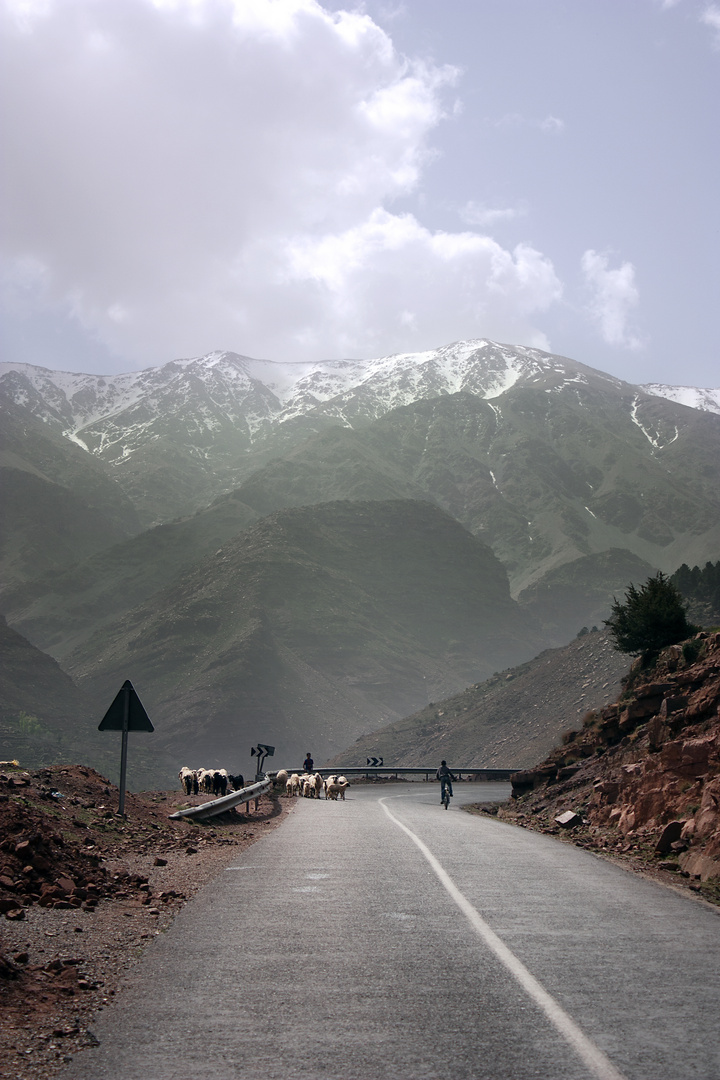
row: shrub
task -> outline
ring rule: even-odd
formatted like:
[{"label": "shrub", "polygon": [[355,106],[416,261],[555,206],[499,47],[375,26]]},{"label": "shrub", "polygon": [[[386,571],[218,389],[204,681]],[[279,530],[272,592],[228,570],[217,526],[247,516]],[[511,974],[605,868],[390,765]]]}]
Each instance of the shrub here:
[{"label": "shrub", "polygon": [[683,658],[688,665],[693,664],[698,658],[704,646],[704,640],[694,639],[693,640],[685,641],[682,646]]},{"label": "shrub", "polygon": [[680,642],[695,633],[699,629],[687,621],[685,602],[677,589],[661,571],[650,578],[639,589],[632,583],[627,590],[624,603],[614,598],[610,617],[604,624],[609,628],[616,650],[634,655],[641,655],[645,664],[665,647]]}]

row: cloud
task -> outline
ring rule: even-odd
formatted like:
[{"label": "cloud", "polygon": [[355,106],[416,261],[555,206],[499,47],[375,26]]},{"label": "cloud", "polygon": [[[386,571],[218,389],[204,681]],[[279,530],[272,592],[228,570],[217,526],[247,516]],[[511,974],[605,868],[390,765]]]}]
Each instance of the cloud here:
[{"label": "cloud", "polygon": [[410,214],[396,215],[379,208],[360,224],[342,233],[310,240],[303,238],[287,247],[288,286],[313,287],[344,356],[360,345],[362,354],[418,348],[460,337],[478,335],[515,339],[518,333],[532,344],[546,344],[546,339],[527,320],[561,298],[562,288],[549,261],[528,245],[518,245],[511,254],[490,238],[471,233],[430,232]]},{"label": "cloud", "polygon": [[609,269],[609,257],[590,249],[582,255],[581,265],[586,284],[593,296],[588,308],[591,316],[599,327],[602,338],[607,344],[635,349],[641,348],[641,341],[628,330],[629,312],[639,303],[639,293],[635,283],[635,267],[627,261],[616,269]]},{"label": "cloud", "polygon": [[0,30],[5,37],[3,268],[6,305],[14,311],[61,312],[133,365],[220,348],[283,359],[424,347],[471,334],[534,342],[542,339],[533,318],[560,297],[561,286],[547,257],[523,244],[511,252],[475,232],[432,233],[413,217],[392,212],[392,201],[420,189],[424,169],[433,156],[432,133],[448,112],[458,70],[399,55],[387,33],[362,11],[327,11],[315,0],[71,0],[0,0]]},{"label": "cloud", "polygon": [[712,4],[708,6],[700,17],[700,21],[711,28],[715,32],[714,47],[720,49],[720,5]]},{"label": "cloud", "polygon": [[539,123],[541,130],[551,132],[560,133],[565,130],[565,123],[563,120],[552,115],[549,115]]},{"label": "cloud", "polygon": [[558,134],[564,132],[566,124],[563,120],[550,114],[542,119],[528,117],[520,113],[514,112],[506,114],[492,122],[494,127],[501,129],[524,128],[534,128],[546,132]]},{"label": "cloud", "polygon": [[484,227],[493,225],[499,222],[512,220],[527,215],[528,211],[527,205],[523,203],[515,207],[497,208],[488,207],[484,204],[470,201],[460,211],[460,218],[468,224]]}]

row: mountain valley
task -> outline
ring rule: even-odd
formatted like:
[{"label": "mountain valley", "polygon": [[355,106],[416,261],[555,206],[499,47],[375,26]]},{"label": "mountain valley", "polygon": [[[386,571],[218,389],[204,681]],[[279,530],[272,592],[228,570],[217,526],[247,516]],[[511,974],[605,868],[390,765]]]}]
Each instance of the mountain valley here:
[{"label": "mountain valley", "polygon": [[[581,627],[598,626],[629,581],[717,558],[720,541],[720,424],[715,391],[679,387],[633,386],[562,356],[477,339],[418,354],[301,364],[273,363],[221,352],[114,377],[71,374],[19,364],[0,364],[0,475],[6,506],[0,537],[0,608],[12,627],[63,664],[95,715],[129,676],[158,721],[155,758],[164,778],[179,755],[235,754],[237,745],[263,737],[293,757],[312,744],[317,758],[338,754],[356,739],[540,653],[572,643]],[[521,726],[503,750],[502,736],[480,743],[488,753],[515,751],[514,767],[535,756],[539,743],[529,730],[523,749]]]}]

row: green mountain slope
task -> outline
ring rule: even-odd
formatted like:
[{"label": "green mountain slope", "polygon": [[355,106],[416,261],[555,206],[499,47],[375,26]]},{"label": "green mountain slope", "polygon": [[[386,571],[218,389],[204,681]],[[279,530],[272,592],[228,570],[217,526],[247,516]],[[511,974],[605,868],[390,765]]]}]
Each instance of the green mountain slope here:
[{"label": "green mountain slope", "polygon": [[519,594],[518,601],[522,607],[542,628],[544,635],[551,645],[561,645],[573,638],[583,626],[602,626],[603,620],[610,616],[612,596],[623,596],[630,582],[640,584],[656,572],[656,568],[625,549],[616,548],[595,554],[585,556],[550,570],[540,579]]},{"label": "green mountain slope", "polygon": [[91,713],[91,703],[53,659],[37,649],[0,618],[0,757],[4,760],[18,759],[25,767],[66,760],[71,748],[87,736]]},{"label": "green mountain slope", "polygon": [[205,510],[186,519],[159,526],[106,549],[64,571],[46,573],[31,581],[7,590],[3,595],[4,610],[12,625],[40,648],[47,650],[60,661],[86,638],[117,621],[120,616],[168,585],[188,567],[219,548],[222,544],[255,522],[259,516],[232,494],[218,499]]},{"label": "green mountain slope", "polygon": [[0,495],[4,509],[0,521],[0,588],[24,581],[46,570],[56,571],[139,531],[140,524],[134,507],[117,483],[109,477],[103,464],[41,422],[11,407],[4,411],[0,428]]},{"label": "green mountain slope", "polygon": [[627,550],[643,562],[670,571],[686,559],[687,550],[695,562],[717,553],[720,535],[720,418],[657,398],[641,398],[634,388],[589,377],[569,390],[544,373],[534,386],[516,386],[491,402],[462,392],[400,407],[356,431],[333,430],[311,439],[250,477],[239,489],[241,499],[261,512],[338,497],[387,497],[386,492],[423,496],[446,510],[489,544],[507,568],[516,593],[563,564],[615,548]]},{"label": "green mountain slope", "polygon": [[264,519],[187,572],[179,584],[158,593],[114,626],[98,633],[67,658],[68,669],[98,704],[108,701],[125,678],[131,678],[158,728],[157,749],[199,764],[214,758],[230,765],[257,739],[278,746],[278,759],[290,763],[311,746],[318,762],[337,752],[360,734],[537,651],[539,638],[510,597],[506,574],[491,551],[448,516],[430,504],[400,500],[387,502],[341,502],[281,512]]},{"label": "green mountain slope", "polygon": [[362,738],[333,759],[333,764],[349,767],[365,764],[368,756],[383,756],[386,764],[414,766],[439,765],[441,758],[453,766],[480,766],[500,768],[528,768],[559,742],[564,732],[581,727],[584,714],[616,699],[621,691],[621,679],[628,669],[628,658],[614,651],[607,632],[594,632],[579,637],[563,648],[545,651],[527,663],[496,674],[454,696],[438,702]]}]

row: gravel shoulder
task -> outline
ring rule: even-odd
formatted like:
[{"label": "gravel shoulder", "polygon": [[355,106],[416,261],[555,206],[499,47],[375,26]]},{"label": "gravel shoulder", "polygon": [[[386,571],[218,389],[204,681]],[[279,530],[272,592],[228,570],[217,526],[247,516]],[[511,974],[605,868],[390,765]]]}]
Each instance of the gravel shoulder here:
[{"label": "gravel shoulder", "polygon": [[288,800],[262,796],[256,810],[249,806],[200,823],[168,820],[179,807],[210,800],[212,796],[188,797],[179,792],[147,792],[126,797],[126,820],[116,816],[117,789],[93,770],[77,766],[25,772],[4,766],[0,778],[0,920],[0,1074],[10,1080],[43,1080],[54,1077],[76,1051],[94,1044],[93,1021],[114,996],[128,972],[171,924],[179,909],[243,850],[282,822],[291,807]]}]

